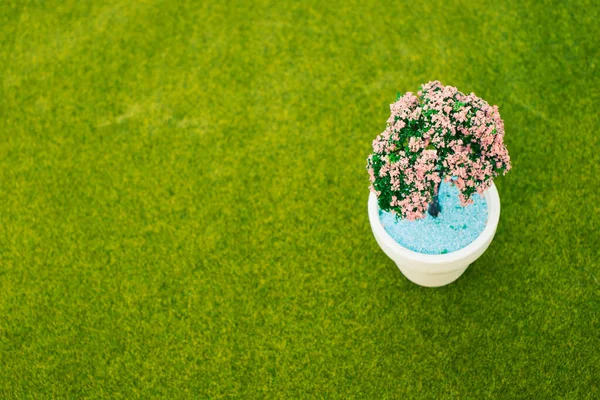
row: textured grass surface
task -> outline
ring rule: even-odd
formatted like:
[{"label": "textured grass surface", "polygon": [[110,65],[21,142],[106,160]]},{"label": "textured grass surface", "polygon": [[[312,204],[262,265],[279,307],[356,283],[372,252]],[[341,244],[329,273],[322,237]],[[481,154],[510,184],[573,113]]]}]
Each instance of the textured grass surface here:
[{"label": "textured grass surface", "polygon": [[[598,2],[529,1],[492,4],[485,2],[331,2],[127,1],[89,2],[73,1],[0,2],[0,398],[274,397],[383,398],[417,397],[440,398],[600,398],[600,230],[599,9]],[[373,241],[367,217],[368,178],[364,167],[373,137],[382,130],[397,91],[413,91],[432,78],[500,105],[515,170],[497,181],[503,207],[500,225],[490,249],[454,284],[434,291],[409,283]]]}]

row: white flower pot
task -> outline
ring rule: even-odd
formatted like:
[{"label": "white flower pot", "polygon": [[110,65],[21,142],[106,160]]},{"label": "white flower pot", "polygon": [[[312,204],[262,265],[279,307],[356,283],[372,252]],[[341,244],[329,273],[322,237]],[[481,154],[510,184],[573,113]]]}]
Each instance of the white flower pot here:
[{"label": "white flower pot", "polygon": [[379,218],[379,207],[375,193],[370,193],[368,204],[369,219],[373,233],[380,247],[396,264],[402,273],[410,280],[419,285],[429,287],[437,287],[447,285],[459,278],[471,263],[481,256],[488,247],[494,236],[500,218],[500,199],[496,188],[493,184],[484,193],[488,208],[488,215],[486,225],[482,233],[471,243],[462,249],[446,254],[435,255],[418,253],[400,245],[386,232]]}]

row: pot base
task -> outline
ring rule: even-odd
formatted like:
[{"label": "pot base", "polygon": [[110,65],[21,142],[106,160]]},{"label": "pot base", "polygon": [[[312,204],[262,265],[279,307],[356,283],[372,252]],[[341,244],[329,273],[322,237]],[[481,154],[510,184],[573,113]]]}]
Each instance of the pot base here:
[{"label": "pot base", "polygon": [[455,281],[465,272],[468,267],[463,268],[446,272],[438,273],[430,273],[426,271],[421,271],[409,268],[409,267],[396,264],[397,266],[404,276],[412,282],[421,286],[428,287],[439,287],[447,285]]},{"label": "pot base", "polygon": [[484,230],[475,240],[465,247],[455,251],[443,254],[424,254],[413,251],[399,244],[385,231],[379,216],[379,208],[377,198],[373,192],[369,195],[368,210],[369,218],[374,237],[385,254],[393,260],[403,274],[411,281],[419,285],[429,287],[438,287],[447,285],[456,280],[462,275],[469,265],[479,258],[488,247],[494,236],[500,217],[500,202],[498,193],[493,183],[484,193],[485,200],[488,206],[488,214]]}]

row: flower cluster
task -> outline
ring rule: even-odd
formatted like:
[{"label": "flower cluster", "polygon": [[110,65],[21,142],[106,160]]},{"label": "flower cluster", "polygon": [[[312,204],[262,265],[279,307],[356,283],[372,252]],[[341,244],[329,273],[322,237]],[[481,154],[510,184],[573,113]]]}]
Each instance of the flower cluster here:
[{"label": "flower cluster", "polygon": [[368,157],[367,166],[371,183],[370,189],[377,194],[380,208],[410,220],[423,218],[443,178],[456,186],[460,192],[460,201],[463,206],[472,202],[471,197],[476,192],[480,194],[491,185],[493,178],[510,170],[510,158],[504,142],[504,124],[499,114],[497,106],[492,106],[472,93],[465,95],[452,86],[443,86],[438,80],[422,85],[417,97],[409,91],[390,106],[391,113],[386,129],[373,140],[373,153]]}]

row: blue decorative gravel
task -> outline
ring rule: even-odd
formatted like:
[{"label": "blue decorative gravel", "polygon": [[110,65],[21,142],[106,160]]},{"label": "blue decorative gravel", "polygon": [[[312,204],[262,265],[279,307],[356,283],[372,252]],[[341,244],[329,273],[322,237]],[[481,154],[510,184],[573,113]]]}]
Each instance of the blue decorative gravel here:
[{"label": "blue decorative gravel", "polygon": [[428,214],[425,218],[414,221],[403,220],[388,212],[380,211],[380,219],[387,233],[397,242],[408,249],[425,254],[443,254],[459,250],[474,241],[484,229],[487,221],[487,204],[483,196],[477,194],[473,196],[474,203],[465,207],[461,207],[458,196],[458,189],[449,183],[443,182],[440,188],[439,200],[442,210],[436,219]]}]

